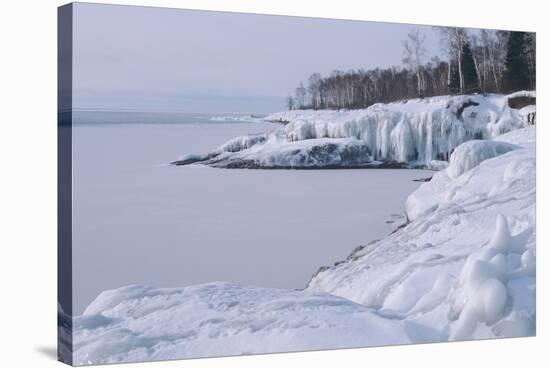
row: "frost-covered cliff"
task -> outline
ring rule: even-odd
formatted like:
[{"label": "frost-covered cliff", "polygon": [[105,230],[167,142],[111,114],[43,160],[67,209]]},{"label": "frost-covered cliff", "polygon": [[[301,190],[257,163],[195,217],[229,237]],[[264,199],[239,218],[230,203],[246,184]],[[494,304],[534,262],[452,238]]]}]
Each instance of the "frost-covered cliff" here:
[{"label": "frost-covered cliff", "polygon": [[[465,95],[461,96],[443,96],[383,104],[377,104],[361,110],[295,110],[271,114],[265,120],[287,123],[279,132],[252,136],[238,137],[207,154],[186,156],[173,163],[181,165],[199,162],[215,167],[238,168],[308,168],[416,166],[438,169],[444,167],[455,147],[467,141],[475,139],[492,139],[502,134],[528,125],[531,121],[532,107],[527,106],[519,110],[510,108],[507,95]],[[534,92],[521,92],[526,95],[534,96]]]}]

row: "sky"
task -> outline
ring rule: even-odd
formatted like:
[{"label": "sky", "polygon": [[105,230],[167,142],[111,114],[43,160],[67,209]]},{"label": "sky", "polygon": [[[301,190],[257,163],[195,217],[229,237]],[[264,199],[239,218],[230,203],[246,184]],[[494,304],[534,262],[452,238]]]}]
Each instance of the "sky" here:
[{"label": "sky", "polygon": [[147,111],[216,112],[245,112],[266,113],[284,109],[284,99],[293,92],[300,81],[305,81],[315,71],[327,76],[332,70],[364,69],[402,65],[402,43],[412,28],[419,28],[427,37],[428,57],[441,54],[438,37],[431,27],[403,24],[264,15],[128,6],[76,3],[74,11],[73,98],[74,108]]}]

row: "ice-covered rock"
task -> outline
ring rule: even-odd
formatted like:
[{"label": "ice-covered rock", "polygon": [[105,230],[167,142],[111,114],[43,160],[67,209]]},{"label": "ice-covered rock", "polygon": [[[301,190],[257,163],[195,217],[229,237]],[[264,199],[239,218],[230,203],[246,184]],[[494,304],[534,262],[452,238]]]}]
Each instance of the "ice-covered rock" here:
[{"label": "ice-covered rock", "polygon": [[[283,121],[287,123],[280,132],[255,140],[248,137],[239,137],[225,144],[236,148],[228,150],[221,148],[202,156],[206,158],[218,157],[214,160],[201,160],[205,164],[218,167],[279,168],[333,167],[335,161],[331,157],[325,161],[316,158],[309,159],[302,156],[310,152],[314,154],[330,145],[344,151],[352,139],[361,143],[363,155],[359,158],[354,154],[337,161],[340,167],[363,165],[379,167],[385,163],[394,166],[423,167],[440,170],[458,145],[473,139],[490,139],[530,124],[530,107],[525,107],[520,111],[510,107],[508,103],[509,95],[484,95],[442,96],[384,104],[379,103],[361,110],[293,110],[271,114],[263,119],[267,121]],[[289,150],[289,143],[294,143],[295,151]],[[179,160],[178,164],[193,163]],[[300,158],[288,157],[294,153]],[[267,146],[262,149],[255,149],[263,145]],[[352,147],[359,147],[356,142]],[[321,144],[313,149],[316,143]]]},{"label": "ice-covered rock", "polygon": [[385,104],[376,104],[364,110],[332,111],[295,110],[269,115],[268,119],[290,121],[285,127],[285,133],[289,140],[300,140],[323,137],[336,138],[355,137],[366,142],[376,160],[395,160],[401,162],[415,162],[425,165],[432,160],[447,160],[454,148],[465,141],[472,139],[489,139],[523,126],[517,111],[507,106],[508,96],[502,95],[472,96],[443,96]]},{"label": "ice-covered rock", "polygon": [[187,155],[172,164],[179,165],[185,165],[199,162],[213,167],[228,168],[251,168],[274,169],[354,168],[365,167],[379,168],[384,167],[403,167],[404,165],[394,161],[380,161],[374,160],[365,142],[355,138],[337,138],[333,139],[325,138],[310,139],[301,141],[288,141],[279,133],[264,134],[236,137],[209,153],[201,155]]},{"label": "ice-covered rock", "polygon": [[354,138],[332,139],[315,139],[297,142],[280,142],[274,137],[269,143],[258,145],[252,149],[240,152],[227,158],[211,160],[210,164],[215,167],[244,168],[336,168],[341,166],[352,167],[371,164],[372,160],[365,143]]}]

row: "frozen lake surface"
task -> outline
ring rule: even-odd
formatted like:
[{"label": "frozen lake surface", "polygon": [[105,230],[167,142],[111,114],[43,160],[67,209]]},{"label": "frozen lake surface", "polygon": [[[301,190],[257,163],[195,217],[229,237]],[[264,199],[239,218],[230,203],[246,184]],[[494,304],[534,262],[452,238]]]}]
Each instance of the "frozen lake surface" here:
[{"label": "frozen lake surface", "polygon": [[316,269],[343,259],[356,247],[384,236],[404,220],[390,223],[396,214],[403,214],[405,198],[421,184],[411,180],[431,176],[431,172],[419,170],[230,170],[196,166],[174,167],[166,164],[187,153],[205,152],[233,137],[250,133],[258,133],[281,128],[279,124],[231,122],[207,123],[204,119],[199,123],[173,124],[78,124],[73,131],[73,152],[74,168],[73,221],[74,311],[78,315],[101,291],[130,284],[138,284],[162,287],[184,286],[214,281],[228,281],[250,285],[281,288],[304,288]]}]

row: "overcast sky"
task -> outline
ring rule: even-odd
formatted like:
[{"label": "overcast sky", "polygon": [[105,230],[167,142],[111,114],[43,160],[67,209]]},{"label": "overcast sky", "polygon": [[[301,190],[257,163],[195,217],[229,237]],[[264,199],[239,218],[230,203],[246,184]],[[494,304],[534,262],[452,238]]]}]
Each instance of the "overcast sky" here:
[{"label": "overcast sky", "polygon": [[420,28],[427,36],[428,57],[440,53],[438,39],[431,27],[370,22],[199,11],[145,7],[119,6],[77,3],[74,12],[74,107],[80,108],[131,109],[141,111],[236,112],[269,112],[284,109],[284,98],[290,94],[301,80],[306,81],[310,73],[317,72],[326,75],[336,68],[342,70],[400,65],[402,58],[402,42],[412,28]]}]

